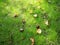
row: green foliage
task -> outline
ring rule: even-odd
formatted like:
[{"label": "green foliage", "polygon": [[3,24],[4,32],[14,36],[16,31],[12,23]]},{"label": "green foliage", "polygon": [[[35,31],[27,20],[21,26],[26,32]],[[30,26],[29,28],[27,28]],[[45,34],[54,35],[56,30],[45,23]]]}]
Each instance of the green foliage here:
[{"label": "green foliage", "polygon": [[[35,40],[35,45],[50,45],[48,44],[56,45],[60,45],[60,14],[59,16],[60,12],[60,7],[59,9],[60,1],[58,0],[51,0],[50,4],[49,2],[48,4],[48,0],[27,0],[29,1],[25,0],[0,0],[0,45],[31,45],[30,37],[31,38],[32,36]],[[44,23],[43,15],[44,16],[45,15],[44,12],[46,12],[48,17],[49,22],[49,26],[46,26]],[[42,30],[41,36],[40,34],[39,36],[36,32],[36,24],[39,24]],[[24,32],[20,32],[20,28],[22,27],[22,19],[25,19],[26,21]],[[37,18],[36,18],[32,15],[37,14],[38,15]],[[14,17],[16,13],[17,17]],[[48,41],[47,39],[48,37]]]}]

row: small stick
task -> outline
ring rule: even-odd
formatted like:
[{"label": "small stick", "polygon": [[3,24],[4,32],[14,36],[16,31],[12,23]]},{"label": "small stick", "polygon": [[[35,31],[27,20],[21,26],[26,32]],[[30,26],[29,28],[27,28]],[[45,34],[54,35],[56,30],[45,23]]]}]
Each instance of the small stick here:
[{"label": "small stick", "polygon": [[34,45],[35,41],[34,38],[30,38],[30,39],[32,43],[31,45]]}]

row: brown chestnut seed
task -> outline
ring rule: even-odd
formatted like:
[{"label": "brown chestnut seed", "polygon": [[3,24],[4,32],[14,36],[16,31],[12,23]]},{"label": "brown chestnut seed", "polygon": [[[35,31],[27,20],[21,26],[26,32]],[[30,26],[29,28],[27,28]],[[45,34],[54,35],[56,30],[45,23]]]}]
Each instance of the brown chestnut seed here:
[{"label": "brown chestnut seed", "polygon": [[35,27],[38,29],[41,27],[38,25]]},{"label": "brown chestnut seed", "polygon": [[15,13],[14,17],[18,17],[17,13],[16,15]]}]

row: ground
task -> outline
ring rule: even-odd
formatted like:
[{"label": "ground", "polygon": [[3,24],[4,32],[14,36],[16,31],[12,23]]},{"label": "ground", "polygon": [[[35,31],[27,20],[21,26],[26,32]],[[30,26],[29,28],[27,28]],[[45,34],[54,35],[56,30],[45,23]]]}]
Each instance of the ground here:
[{"label": "ground", "polygon": [[[35,45],[60,45],[60,14],[59,16],[60,12],[60,0],[0,0],[0,45],[31,45],[31,41],[30,38],[34,38],[35,42]],[[41,34],[37,34],[36,32],[37,28],[36,30],[36,25],[39,25],[41,29],[42,33]],[[44,19],[50,20],[49,21],[49,25],[47,25],[44,23]],[[20,32],[20,28],[23,28],[23,24],[24,26],[24,31],[22,32]],[[23,18],[26,22],[25,23],[24,25],[22,22]],[[37,17],[34,17],[34,15],[37,15]],[[44,18],[44,17],[46,14],[47,16]]]}]

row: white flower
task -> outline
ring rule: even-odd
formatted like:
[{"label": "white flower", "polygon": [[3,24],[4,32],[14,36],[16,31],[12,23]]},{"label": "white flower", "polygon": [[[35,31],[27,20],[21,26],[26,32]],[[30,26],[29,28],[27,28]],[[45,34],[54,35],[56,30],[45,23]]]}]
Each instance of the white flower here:
[{"label": "white flower", "polygon": [[20,30],[21,32],[25,30],[23,29],[22,27]]},{"label": "white flower", "polygon": [[45,23],[47,25],[49,25],[48,20],[46,20]]},{"label": "white flower", "polygon": [[37,14],[32,15],[35,17],[37,17]]},{"label": "white flower", "polygon": [[41,29],[37,29],[37,33],[40,34],[41,34],[42,30]]}]

